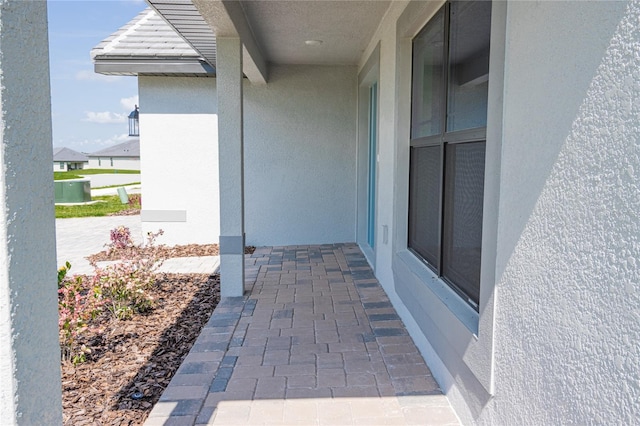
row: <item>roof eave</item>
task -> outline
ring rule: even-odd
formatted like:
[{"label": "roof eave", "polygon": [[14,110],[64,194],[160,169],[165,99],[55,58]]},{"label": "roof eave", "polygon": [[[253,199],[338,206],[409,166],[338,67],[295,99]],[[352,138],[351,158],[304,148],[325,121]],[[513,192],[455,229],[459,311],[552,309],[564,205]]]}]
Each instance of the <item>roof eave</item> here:
[{"label": "roof eave", "polygon": [[238,1],[218,0],[146,0],[149,5],[196,51],[214,66],[217,60],[217,48],[215,43],[216,37],[238,37],[242,40],[243,48],[243,73],[253,84],[266,84],[268,76],[268,65],[264,55],[252,32],[241,5]]},{"label": "roof eave", "polygon": [[203,60],[196,58],[147,58],[102,58],[98,56],[94,58],[94,69],[96,73],[108,75],[116,74],[119,75],[130,75],[134,76],[142,74],[146,75],[161,74],[184,74],[210,76],[214,76],[216,71],[210,64]]}]

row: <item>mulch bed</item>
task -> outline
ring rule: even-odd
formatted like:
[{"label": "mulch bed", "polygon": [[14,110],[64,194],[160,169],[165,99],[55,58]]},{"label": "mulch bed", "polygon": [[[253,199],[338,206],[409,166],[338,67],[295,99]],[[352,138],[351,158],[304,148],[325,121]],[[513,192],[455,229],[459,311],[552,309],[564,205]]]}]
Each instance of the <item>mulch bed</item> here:
[{"label": "mulch bed", "polygon": [[[64,425],[138,425],[143,423],[192,346],[219,300],[219,277],[195,274],[161,274],[151,293],[157,305],[151,312],[134,316],[131,320],[119,321],[106,317],[99,319],[97,326],[102,330],[84,332],[83,341],[91,350],[87,361],[76,366],[63,362],[62,370]],[[138,392],[144,396],[138,400],[131,397]]]},{"label": "mulch bed", "polygon": [[[186,274],[158,274],[158,279],[150,294],[155,301],[155,308],[148,313],[136,315],[131,320],[117,321],[106,315],[97,319],[90,329],[83,333],[82,341],[91,351],[86,362],[75,366],[68,362],[62,362],[63,412],[65,425],[139,425],[143,423],[198,337],[200,331],[211,315],[220,298],[220,275]],[[165,258],[219,255],[218,244],[199,245],[191,244],[170,247],[156,246],[154,250]],[[91,261],[119,260],[128,257],[125,249],[99,252],[87,258]],[[252,254],[256,247],[245,247],[245,253]],[[142,399],[131,398],[135,393],[142,393]]]},{"label": "mulch bed", "polygon": [[[161,257],[168,258],[211,256],[219,256],[219,248],[218,244],[187,244],[189,245],[163,246],[156,246],[153,250]],[[87,257],[90,262],[109,261],[119,260],[127,257],[127,249],[121,250],[105,250]],[[245,254],[252,254],[255,250],[255,246],[247,246],[245,249]],[[142,251],[144,254],[144,247]]]},{"label": "mulch bed", "polygon": [[[153,247],[154,253],[163,258],[193,257],[196,256],[215,256],[219,255],[219,249],[218,244],[188,244],[190,245],[162,246]],[[113,250],[109,251],[105,250],[87,257],[90,262],[109,261],[119,260],[123,258],[127,258],[127,249],[121,250]],[[141,250],[144,254],[144,249]]]}]

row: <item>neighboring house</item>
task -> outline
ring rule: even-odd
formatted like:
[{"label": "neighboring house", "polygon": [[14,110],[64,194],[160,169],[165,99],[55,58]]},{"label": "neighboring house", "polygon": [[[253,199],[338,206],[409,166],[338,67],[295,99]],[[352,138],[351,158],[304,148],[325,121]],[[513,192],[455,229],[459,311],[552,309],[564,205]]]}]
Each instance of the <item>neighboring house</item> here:
[{"label": "neighboring house", "polygon": [[58,148],[53,148],[53,171],[60,171],[79,170],[84,168],[89,162],[89,158],[84,154],[65,147]]},{"label": "neighboring house", "polygon": [[[640,343],[640,179],[640,54],[640,3],[632,1],[552,2],[535,1],[455,2],[433,1],[298,1],[148,0],[194,49],[185,55],[181,47],[117,57],[119,44],[153,18],[140,20],[93,52],[97,72],[138,75],[144,187],[143,220],[175,225],[166,235],[175,240],[201,232],[208,241],[220,234],[222,296],[242,296],[244,291],[243,242],[268,245],[333,243],[356,240],[455,410],[465,424],[636,424],[639,417]],[[0,333],[6,343],[0,350],[1,412],[17,423],[49,424],[59,413],[60,389],[55,319],[53,192],[42,169],[51,162],[47,67],[46,6],[41,2],[14,2],[1,8],[0,28],[10,28],[0,42],[3,214],[0,231],[5,237],[0,255],[2,293]],[[35,121],[23,126],[20,116]],[[154,31],[139,35],[152,40]]]},{"label": "neighboring house", "polygon": [[140,170],[140,141],[139,137],[131,137],[128,141],[115,145],[93,153],[88,154],[88,163],[90,168],[95,169]]},{"label": "neighboring house", "polygon": [[640,4],[632,2],[213,2],[194,0],[176,6],[163,0],[148,0],[179,35],[158,44],[156,37],[171,30],[154,12],[147,10],[92,51],[97,73],[138,75],[145,192],[142,219],[146,231],[161,225],[171,242],[216,241],[220,235],[223,296],[243,294],[242,243],[265,245],[315,244],[357,241],[461,419],[466,423],[537,424],[605,422],[632,423],[638,420],[640,312],[640,218],[637,213],[639,191],[640,87],[637,83]]}]

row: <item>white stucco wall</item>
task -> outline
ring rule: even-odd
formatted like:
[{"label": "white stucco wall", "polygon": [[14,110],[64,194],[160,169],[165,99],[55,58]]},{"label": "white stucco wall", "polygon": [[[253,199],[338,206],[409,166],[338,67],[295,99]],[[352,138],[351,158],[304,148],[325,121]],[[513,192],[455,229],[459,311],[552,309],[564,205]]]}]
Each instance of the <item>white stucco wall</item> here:
[{"label": "white stucco wall", "polygon": [[487,424],[533,423],[538,424],[638,424],[640,419],[640,274],[637,263],[640,259],[639,173],[640,169],[640,67],[639,4],[623,2],[510,2],[507,15],[504,109],[504,126],[496,270],[497,288],[495,396],[478,419]]},{"label": "white stucco wall", "polygon": [[141,111],[140,118],[141,136],[141,176],[143,189],[142,198],[143,207],[142,222],[143,233],[163,229],[165,234],[160,241],[167,244],[210,243],[219,242],[219,216],[217,126],[216,80],[212,78],[202,78],[148,77],[142,76],[138,78]]},{"label": "white stucco wall", "polygon": [[0,161],[1,165],[0,186],[0,423],[5,424],[62,424],[60,365],[60,349],[58,344],[55,236],[53,199],[54,193],[50,167],[53,160],[51,145],[51,123],[46,2],[0,1]]},{"label": "white stucco wall", "polygon": [[[255,87],[245,81],[244,95],[245,219],[246,243],[252,245],[313,244],[355,241],[356,67],[273,66],[269,84]],[[186,213],[186,222],[157,221],[148,223],[143,210],[143,231],[162,229],[166,232],[163,241],[174,244],[217,242],[219,238],[216,80],[203,78],[139,77],[141,112],[141,145],[143,198],[143,209],[165,216]]]},{"label": "white stucco wall", "polygon": [[315,244],[355,241],[356,133],[357,72],[356,67],[271,66],[268,85],[245,85],[245,134],[245,227],[248,244],[259,245]]},{"label": "white stucco wall", "polygon": [[[375,272],[464,424],[637,424],[640,417],[640,296],[638,267],[640,228],[638,192],[640,160],[638,60],[640,6],[623,2],[499,2],[492,67],[486,167],[482,305],[475,337],[431,289],[433,279],[410,263],[406,254],[406,194],[410,67],[410,39],[430,18],[429,5],[415,3],[405,10],[406,3],[394,3],[362,57],[361,67],[380,45],[380,100],[378,210]],[[392,244],[382,244],[382,227],[389,222]],[[504,58],[500,60],[501,39],[506,40]]]},{"label": "white stucco wall", "polygon": [[[107,169],[111,170],[115,169],[130,170],[140,170],[140,159],[136,157],[110,157],[94,157],[90,158],[87,168],[96,169]],[[113,165],[111,165],[111,159],[113,159]]]}]

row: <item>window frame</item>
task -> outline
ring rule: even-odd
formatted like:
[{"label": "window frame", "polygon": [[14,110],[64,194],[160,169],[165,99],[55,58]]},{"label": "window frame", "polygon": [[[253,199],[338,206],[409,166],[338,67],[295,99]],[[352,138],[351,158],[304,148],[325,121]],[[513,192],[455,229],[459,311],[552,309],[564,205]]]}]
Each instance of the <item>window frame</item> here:
[{"label": "window frame", "polygon": [[[477,284],[477,290],[475,294],[468,294],[450,277],[446,276],[444,271],[445,233],[445,222],[453,219],[445,217],[445,196],[447,192],[448,183],[445,179],[447,172],[447,165],[446,149],[447,145],[470,143],[484,143],[486,150],[487,121],[485,117],[485,126],[453,131],[448,131],[448,124],[451,72],[451,12],[453,0],[447,0],[423,26],[411,40],[411,105],[409,137],[409,177],[407,244],[407,249],[432,271],[466,303],[477,312],[479,311],[481,290],[479,280]],[[430,23],[437,19],[438,14],[443,14],[443,22],[442,82],[442,91],[439,106],[442,113],[440,117],[440,134],[417,137],[413,138],[414,124],[414,85],[416,53],[414,49],[414,43],[427,29]],[[438,185],[439,190],[438,209],[438,246],[437,265],[433,264],[422,256],[417,250],[411,247],[412,239],[412,215],[413,211],[412,198],[412,172],[411,161],[413,149],[424,147],[439,147],[440,174]],[[483,167],[486,174],[486,152]],[[482,199],[485,199],[485,190],[483,185]],[[490,101],[486,98],[487,106]],[[481,245],[481,259],[482,257],[482,243]]]}]

